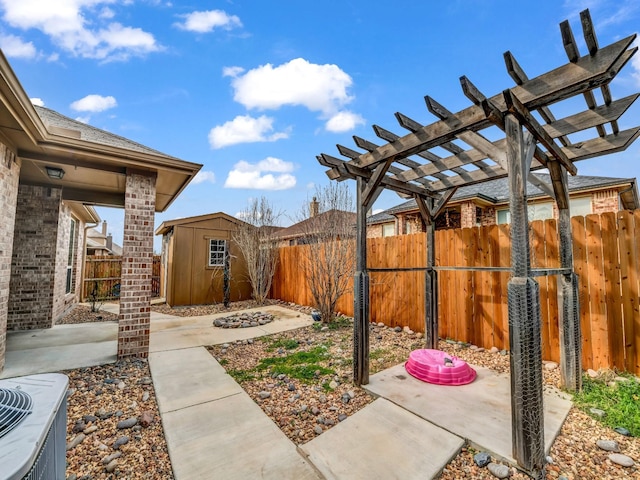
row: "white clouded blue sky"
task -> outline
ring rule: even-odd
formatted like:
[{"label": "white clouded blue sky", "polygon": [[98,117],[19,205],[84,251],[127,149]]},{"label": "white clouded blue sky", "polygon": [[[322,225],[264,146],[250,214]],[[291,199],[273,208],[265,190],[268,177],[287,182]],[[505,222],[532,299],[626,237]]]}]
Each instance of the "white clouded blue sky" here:
[{"label": "white clouded blue sky", "polygon": [[[246,206],[248,199],[264,195],[284,213],[281,224],[286,225],[313,194],[314,186],[330,182],[315,157],[321,152],[337,155],[336,142],[356,149],[350,136],[357,135],[381,144],[370,127],[375,124],[404,135],[393,116],[397,110],[425,124],[436,120],[425,108],[423,97],[428,94],[453,112],[470,105],[459,86],[459,77],[466,74],[485,94],[492,95],[514,85],[504,68],[503,53],[510,49],[530,78],[567,62],[557,24],[568,18],[585,55],[578,14],[589,7],[601,46],[636,32],[640,23],[640,3],[636,0],[521,0],[472,0],[414,1],[328,0],[307,3],[299,0],[259,1],[67,0],[0,0],[0,45],[29,96],[51,109],[182,159],[204,164],[202,171],[166,212],[156,215],[156,227],[163,220],[221,211],[234,215]],[[581,174],[640,178],[640,141],[626,152],[577,164]],[[617,99],[640,90],[640,53],[612,84],[612,95]],[[100,215],[108,221],[116,242],[122,243],[123,210],[99,208]],[[640,106],[633,106],[621,120],[621,130],[639,124]],[[373,208],[387,208],[403,201],[393,193],[385,193]]]}]

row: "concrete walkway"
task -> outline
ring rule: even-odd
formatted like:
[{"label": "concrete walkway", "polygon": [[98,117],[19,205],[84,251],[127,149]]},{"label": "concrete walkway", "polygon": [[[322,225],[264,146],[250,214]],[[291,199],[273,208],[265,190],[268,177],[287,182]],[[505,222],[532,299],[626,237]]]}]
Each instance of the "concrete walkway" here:
[{"label": "concrete walkway", "polygon": [[[508,379],[481,369],[475,382],[465,387],[438,387],[420,382],[409,376],[401,365],[372,376],[367,389],[380,398],[298,449],[217,362],[204,346],[258,337],[313,324],[309,316],[276,305],[258,309],[271,311],[278,318],[268,325],[241,329],[221,329],[212,327],[213,320],[228,313],[196,317],[180,317],[152,313],[149,363],[170,457],[176,480],[195,479],[391,479],[433,479],[450,460],[458,454],[466,440],[506,459],[510,457],[510,423]],[[8,333],[5,371],[0,378],[55,371],[114,362],[116,358],[117,322],[59,326],[46,330]],[[545,423],[547,445],[551,445],[571,405],[557,395],[550,402],[545,396]],[[102,309],[117,313],[117,305],[107,304]],[[488,422],[475,422],[487,415]]]}]

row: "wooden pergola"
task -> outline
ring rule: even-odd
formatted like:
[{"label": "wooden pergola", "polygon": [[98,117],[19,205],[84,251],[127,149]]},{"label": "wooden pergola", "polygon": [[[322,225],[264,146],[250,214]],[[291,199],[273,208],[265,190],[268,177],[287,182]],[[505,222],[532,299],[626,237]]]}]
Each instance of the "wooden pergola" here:
[{"label": "wooden pergola", "polygon": [[[511,277],[508,286],[513,455],[521,468],[536,478],[544,475],[545,456],[544,442],[541,328],[539,288],[534,276],[558,275],[558,284],[562,386],[575,391],[581,388],[581,335],[579,314],[578,277],[573,269],[572,235],[566,175],[578,173],[574,162],[624,150],[640,135],[640,127],[619,131],[618,120],[639,94],[616,100],[612,99],[609,84],[637,51],[632,46],[635,34],[604,47],[598,45],[589,11],[585,9],[580,16],[588,54],[581,56],[568,20],[559,25],[569,63],[530,80],[510,51],[504,54],[507,70],[517,85],[489,98],[482,94],[466,76],[460,79],[462,90],[474,105],[453,114],[429,96],[425,97],[427,109],[440,120],[425,126],[398,112],[394,116],[408,134],[401,136],[374,125],[374,133],[386,143],[380,145],[354,136],[356,146],[364,152],[337,145],[343,159],[324,154],[317,157],[321,164],[330,168],[326,174],[333,180],[355,179],[357,183],[357,261],[354,286],[354,381],[358,386],[369,381],[369,277],[366,259],[366,213],[384,188],[390,189],[407,198],[414,197],[426,227],[427,263],[425,270],[425,328],[426,348],[438,348],[438,271],[456,266],[435,266],[434,220],[458,188],[508,176],[510,191],[511,241]],[[555,199],[559,211],[560,269],[531,269],[526,185],[527,180]],[[585,111],[556,120],[549,106],[575,97],[584,97]],[[495,126],[504,132],[504,138],[492,140],[481,132]],[[533,172],[547,168],[552,181],[549,185]],[[592,138],[576,142],[568,137],[580,132],[581,139],[593,132]],[[600,90],[603,105],[597,105],[594,90]],[[437,147],[448,152],[447,156],[438,155],[431,150]]]}]

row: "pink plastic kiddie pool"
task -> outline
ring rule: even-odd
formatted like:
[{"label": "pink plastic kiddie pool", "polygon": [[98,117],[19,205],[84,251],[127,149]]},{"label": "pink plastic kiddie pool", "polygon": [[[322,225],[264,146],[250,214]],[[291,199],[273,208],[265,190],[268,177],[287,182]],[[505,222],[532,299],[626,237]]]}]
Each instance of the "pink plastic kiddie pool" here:
[{"label": "pink plastic kiddie pool", "polygon": [[420,380],[433,384],[444,385],[462,385],[470,383],[476,378],[476,372],[464,361],[443,351],[431,349],[419,349],[411,352],[408,360],[405,364],[405,368],[409,374]]}]

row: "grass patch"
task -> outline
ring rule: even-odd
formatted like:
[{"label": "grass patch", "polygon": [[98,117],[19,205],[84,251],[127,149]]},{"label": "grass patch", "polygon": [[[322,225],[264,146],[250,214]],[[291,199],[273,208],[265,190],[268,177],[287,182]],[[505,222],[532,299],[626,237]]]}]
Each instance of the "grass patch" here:
[{"label": "grass patch", "polygon": [[283,339],[272,340],[270,344],[267,348],[268,351],[273,351],[282,348],[286,350],[293,350],[298,348],[299,344],[297,340],[293,339],[288,339]]},{"label": "grass patch", "polygon": [[602,410],[606,413],[604,417],[597,419],[605,425],[613,428],[619,426],[627,428],[633,436],[640,436],[640,385],[631,374],[620,374],[620,376],[627,378],[627,382],[615,382],[615,386],[609,386],[607,379],[593,379],[587,376],[583,377],[583,390],[574,395],[574,403],[588,414],[592,415],[589,410],[595,408]]},{"label": "grass patch", "polygon": [[315,322],[312,326],[313,329],[317,331],[321,330],[324,327],[328,327],[329,330],[338,330],[346,328],[352,328],[352,320],[346,317],[336,317],[333,321],[329,323],[319,322]]},{"label": "grass patch", "polygon": [[284,357],[273,357],[262,359],[256,367],[256,371],[267,370],[273,375],[284,374],[291,378],[295,378],[304,381],[310,381],[317,378],[316,371],[321,375],[335,374],[334,370],[322,366],[320,363],[328,358],[327,348],[319,346],[307,351],[299,351]]},{"label": "grass patch", "polygon": [[378,348],[373,350],[369,352],[369,358],[372,360],[383,358],[390,353],[388,349]]}]

